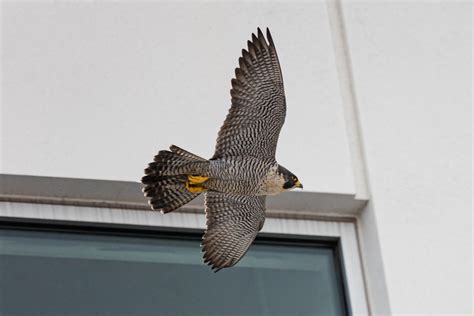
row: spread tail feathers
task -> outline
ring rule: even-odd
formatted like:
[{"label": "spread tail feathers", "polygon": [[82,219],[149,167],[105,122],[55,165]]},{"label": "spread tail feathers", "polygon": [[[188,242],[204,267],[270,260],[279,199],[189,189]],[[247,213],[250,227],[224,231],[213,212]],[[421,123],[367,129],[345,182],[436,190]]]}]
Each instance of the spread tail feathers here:
[{"label": "spread tail feathers", "polygon": [[159,152],[145,170],[145,174],[141,181],[144,186],[142,190],[144,194],[149,200],[148,202],[153,210],[159,210],[164,213],[170,212],[186,204],[206,190],[199,185],[207,179],[205,176],[209,162],[205,159],[195,155],[187,151],[176,146],[172,145],[169,151],[164,150]]}]

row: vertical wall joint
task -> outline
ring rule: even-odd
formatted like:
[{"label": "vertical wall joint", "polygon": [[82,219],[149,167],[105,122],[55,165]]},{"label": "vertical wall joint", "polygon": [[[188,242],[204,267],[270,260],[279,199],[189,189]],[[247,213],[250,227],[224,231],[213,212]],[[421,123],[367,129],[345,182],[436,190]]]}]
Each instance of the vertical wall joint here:
[{"label": "vertical wall joint", "polygon": [[340,0],[331,0],[327,2],[327,6],[333,45],[335,54],[337,71],[341,93],[348,141],[353,167],[356,195],[356,199],[370,199],[370,194],[365,156],[358,108],[355,90],[350,57],[341,4]]}]

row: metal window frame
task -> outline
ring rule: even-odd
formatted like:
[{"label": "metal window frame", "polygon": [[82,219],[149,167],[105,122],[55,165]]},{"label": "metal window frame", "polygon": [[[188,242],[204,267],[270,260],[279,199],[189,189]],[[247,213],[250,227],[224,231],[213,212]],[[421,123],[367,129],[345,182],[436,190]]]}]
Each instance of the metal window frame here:
[{"label": "metal window frame", "polygon": [[[79,229],[83,232],[90,231],[120,232],[123,236],[138,233],[142,235],[176,232],[186,235],[201,232],[205,227],[205,217],[201,201],[194,201],[186,207],[165,215],[150,211],[140,191],[140,184],[131,182],[8,175],[0,175],[0,225],[6,227],[33,227],[47,229],[65,229],[69,232]],[[289,192],[273,198],[268,198],[266,223],[256,242],[271,240],[312,243],[319,242],[336,244],[337,253],[347,314],[365,315],[370,314],[364,273],[362,267],[356,216],[366,203],[350,195],[307,192],[303,193]]]}]

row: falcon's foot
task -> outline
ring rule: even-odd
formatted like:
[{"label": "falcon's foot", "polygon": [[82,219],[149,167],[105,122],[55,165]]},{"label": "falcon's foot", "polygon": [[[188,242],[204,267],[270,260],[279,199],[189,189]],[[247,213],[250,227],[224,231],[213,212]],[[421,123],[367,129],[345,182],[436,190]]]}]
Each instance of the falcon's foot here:
[{"label": "falcon's foot", "polygon": [[186,186],[187,190],[193,193],[199,193],[207,191],[207,189],[201,185],[209,179],[209,177],[201,176],[190,175],[189,174],[188,179],[186,182]]},{"label": "falcon's foot", "polygon": [[188,181],[190,185],[202,184],[203,183],[209,179],[209,177],[202,176],[198,176],[190,175],[188,177]]}]

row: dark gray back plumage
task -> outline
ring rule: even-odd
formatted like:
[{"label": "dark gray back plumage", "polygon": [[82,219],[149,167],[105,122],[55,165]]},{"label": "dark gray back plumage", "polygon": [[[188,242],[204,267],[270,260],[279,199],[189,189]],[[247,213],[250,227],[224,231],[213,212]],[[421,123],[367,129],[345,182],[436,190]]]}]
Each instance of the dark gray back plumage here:
[{"label": "dark gray back plumage", "polygon": [[235,78],[231,80],[232,86],[231,92],[232,100],[232,105],[224,123],[219,132],[215,152],[213,159],[231,156],[251,156],[263,159],[267,158],[274,159],[279,134],[285,119],[286,111],[286,106],[282,75],[276,50],[270,33],[267,28],[267,34],[268,44],[259,28],[257,37],[252,33],[252,41],[248,41],[248,50],[242,49],[242,56],[239,60],[239,68],[235,69]]}]

